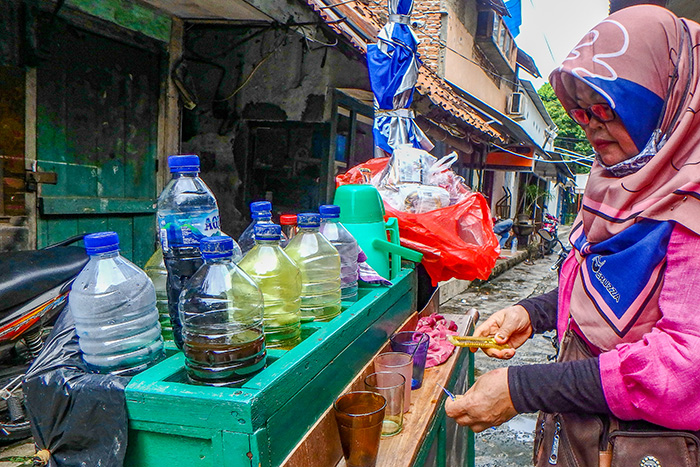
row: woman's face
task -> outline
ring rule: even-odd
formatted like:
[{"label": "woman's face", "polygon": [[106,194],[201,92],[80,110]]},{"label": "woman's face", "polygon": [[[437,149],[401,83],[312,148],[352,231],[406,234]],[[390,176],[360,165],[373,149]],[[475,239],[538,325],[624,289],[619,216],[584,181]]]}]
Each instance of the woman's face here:
[{"label": "woman's face", "polygon": [[[590,116],[590,122],[586,125],[582,126],[589,141],[603,163],[608,166],[616,164],[636,155],[639,151],[616,113],[615,118],[611,121],[604,123],[594,116]],[[578,107],[586,109],[595,104],[607,104],[607,100],[582,81],[570,76],[569,79],[563,80],[569,95],[573,97]]]}]

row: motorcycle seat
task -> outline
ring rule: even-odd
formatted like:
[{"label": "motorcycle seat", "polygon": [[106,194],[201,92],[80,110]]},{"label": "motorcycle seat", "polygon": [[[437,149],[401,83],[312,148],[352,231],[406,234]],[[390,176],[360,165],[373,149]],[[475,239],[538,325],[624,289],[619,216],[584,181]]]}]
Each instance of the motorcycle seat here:
[{"label": "motorcycle seat", "polygon": [[76,276],[89,260],[84,248],[72,246],[65,246],[39,250],[8,252],[0,254],[0,312],[14,307],[58,286]]}]

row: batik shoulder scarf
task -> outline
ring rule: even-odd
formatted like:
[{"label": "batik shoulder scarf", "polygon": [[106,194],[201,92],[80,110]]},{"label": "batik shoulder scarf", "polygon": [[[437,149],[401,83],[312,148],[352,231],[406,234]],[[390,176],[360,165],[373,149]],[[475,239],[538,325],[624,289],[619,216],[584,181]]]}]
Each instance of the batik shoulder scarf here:
[{"label": "batik shoulder scarf", "polygon": [[700,62],[700,25],[677,17],[663,7],[645,5],[623,9],[607,18],[590,31],[573,50],[560,68],[551,73],[550,82],[566,111],[577,106],[562,84],[562,75],[567,73],[583,81],[605,97],[617,114],[640,151],[639,155],[613,167],[605,167],[598,161],[594,162],[585,191],[581,210],[574,224],[570,238],[577,263],[568,279],[573,281],[569,313],[588,340],[603,351],[613,348],[618,343],[635,341],[651,329],[660,316],[658,301],[666,260],[666,247],[675,222],[700,235],[700,114],[699,66]]}]

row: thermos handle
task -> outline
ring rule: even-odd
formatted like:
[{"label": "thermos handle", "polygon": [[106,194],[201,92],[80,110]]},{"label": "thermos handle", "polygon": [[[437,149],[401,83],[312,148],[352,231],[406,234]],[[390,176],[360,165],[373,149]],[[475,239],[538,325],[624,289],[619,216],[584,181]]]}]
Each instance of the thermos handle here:
[{"label": "thermos handle", "polygon": [[390,279],[396,278],[400,272],[401,264],[401,257],[414,262],[419,262],[423,259],[423,254],[414,250],[400,246],[398,219],[394,217],[390,217],[386,222],[386,229],[389,233],[391,243],[380,239],[374,239],[372,243],[373,247],[386,252],[391,253],[390,275]]}]

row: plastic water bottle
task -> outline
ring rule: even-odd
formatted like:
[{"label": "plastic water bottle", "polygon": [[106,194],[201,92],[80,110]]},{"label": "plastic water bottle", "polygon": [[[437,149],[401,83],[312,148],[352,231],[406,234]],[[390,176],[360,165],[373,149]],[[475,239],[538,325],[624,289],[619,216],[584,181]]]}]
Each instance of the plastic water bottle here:
[{"label": "plastic water bottle", "polygon": [[266,353],[263,330],[263,299],[257,284],[233,262],[233,240],[227,236],[202,238],[201,251],[204,263],[188,281],[180,297],[179,310],[182,326],[183,350],[186,360],[186,371],[191,383],[219,386],[237,386],[265,367]]},{"label": "plastic water bottle", "polygon": [[321,217],[320,233],[326,237],[337,250],[340,256],[341,262],[341,300],[346,301],[357,301],[358,276],[358,266],[357,262],[359,251],[358,243],[351,233],[347,230],[339,220],[340,212],[340,207],[335,205],[321,205],[319,209]]},{"label": "plastic water bottle", "polygon": [[510,248],[511,254],[516,254],[518,249],[518,240],[517,236],[513,236],[513,238],[511,242],[511,250]]},{"label": "plastic water bottle", "polygon": [[[199,247],[202,238],[220,234],[218,206],[213,194],[199,176],[199,158],[195,155],[173,155],[168,158],[169,167],[173,177],[158,198],[157,219],[161,245],[163,250],[165,266],[168,272],[167,290],[169,313],[172,324],[174,340],[178,348],[182,348],[182,341],[177,304],[183,285],[202,264]],[[238,248],[234,244],[234,256],[242,257]]]},{"label": "plastic water bottle", "polygon": [[300,311],[301,279],[299,268],[280,247],[280,239],[281,229],[279,225],[273,224],[257,224],[255,228],[256,245],[248,253],[239,264],[240,268],[250,275],[261,289],[264,305],[264,328],[267,347],[291,347],[299,343],[301,334]]},{"label": "plastic water bottle", "polygon": [[77,277],[69,294],[69,306],[74,318],[76,330],[84,360],[90,368],[100,372],[121,375],[132,375],[146,368],[158,360],[163,354],[163,344],[156,306],[156,297],[153,283],[143,271],[119,254],[119,240],[116,232],[102,232],[85,236],[84,243],[90,260]]},{"label": "plastic water bottle", "polygon": [[[251,222],[241,235],[238,241],[240,247],[243,255],[247,254],[255,245],[255,226],[260,223],[267,224],[272,224],[272,204],[268,201],[255,201],[250,204]],[[286,236],[281,239],[286,243]]]},{"label": "plastic water bottle", "polygon": [[298,232],[289,242],[285,250],[289,257],[296,263],[300,270],[302,283],[301,302],[301,321],[327,321],[338,315],[341,311],[340,296],[340,257],[335,247],[319,232],[320,218],[319,213],[301,213],[297,215],[298,227]]},{"label": "plastic water bottle", "polygon": [[172,325],[170,319],[168,308],[167,287],[167,270],[165,266],[162,250],[159,246],[154,253],[145,264],[144,270],[153,283],[156,295],[156,307],[158,312],[162,335],[164,340],[173,341]]},{"label": "plastic water bottle", "polygon": [[282,232],[282,236],[280,244],[281,248],[285,248],[291,238],[296,234],[297,226],[297,214],[281,214],[280,217],[280,224]]}]

